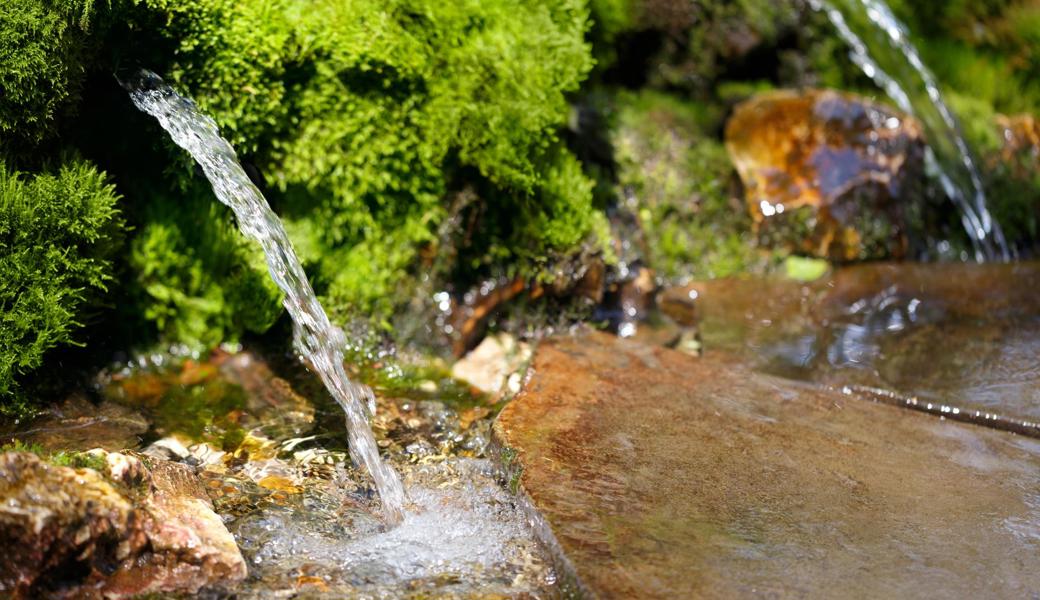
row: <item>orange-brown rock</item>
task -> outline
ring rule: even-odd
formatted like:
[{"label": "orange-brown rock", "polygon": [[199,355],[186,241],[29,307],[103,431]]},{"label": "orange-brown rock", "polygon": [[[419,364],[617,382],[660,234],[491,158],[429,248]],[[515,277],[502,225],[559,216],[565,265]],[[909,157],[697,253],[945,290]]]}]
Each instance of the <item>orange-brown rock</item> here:
[{"label": "orange-brown rock", "polygon": [[547,542],[558,550],[561,578],[579,588],[582,597],[608,599],[749,598],[1027,597],[1040,587],[1036,548],[1040,523],[1036,491],[1040,468],[1040,446],[1026,438],[882,405],[855,396],[758,374],[716,356],[697,359],[601,334],[551,340],[539,345],[526,388],[500,413],[494,432],[516,472],[518,485],[544,521],[539,524]]},{"label": "orange-brown rock", "polygon": [[76,469],[50,464],[31,453],[17,452],[0,453],[0,546],[4,547],[0,568],[0,596],[18,598],[123,598],[152,593],[195,593],[204,586],[224,585],[244,579],[247,569],[233,538],[214,511],[207,496],[188,466],[157,461],[149,469],[136,456],[98,451],[95,455],[106,464],[105,473],[89,468]]},{"label": "orange-brown rock", "polygon": [[1000,160],[1012,169],[1012,174],[1018,177],[1033,177],[1040,162],[1040,124],[1034,116],[1026,114],[1012,116],[998,115],[995,120],[1002,143],[1000,155]]},{"label": "orange-brown rock", "polygon": [[778,91],[759,95],[738,106],[726,126],[726,146],[746,188],[746,201],[761,240],[767,245],[780,246],[834,260],[850,260],[902,256],[907,250],[905,207],[912,200],[923,173],[924,142],[918,122],[890,108],[850,94],[829,91],[811,90],[802,92]]}]

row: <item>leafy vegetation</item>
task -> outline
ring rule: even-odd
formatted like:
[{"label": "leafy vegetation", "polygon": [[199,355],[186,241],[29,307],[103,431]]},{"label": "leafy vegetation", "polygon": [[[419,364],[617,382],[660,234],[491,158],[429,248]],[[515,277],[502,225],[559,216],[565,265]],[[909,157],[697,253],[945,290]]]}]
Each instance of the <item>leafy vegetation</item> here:
[{"label": "leafy vegetation", "polygon": [[0,452],[25,452],[35,454],[44,460],[56,466],[70,467],[76,469],[91,469],[102,473],[107,472],[107,462],[102,456],[88,452],[65,451],[51,452],[38,443],[27,443],[15,438],[12,442],[0,445]]},{"label": "leafy vegetation", "polygon": [[59,113],[65,110],[78,93],[84,74],[85,62],[90,60],[87,41],[91,2],[76,0],[21,0],[13,2],[4,2],[0,9],[0,91],[0,148],[41,141],[48,134]]},{"label": "leafy vegetation", "polygon": [[[0,128],[3,156],[23,168],[62,160],[70,145],[110,173],[125,196],[126,245],[116,257],[122,270],[120,315],[151,326],[134,332],[138,342],[156,333],[167,341],[206,346],[268,328],[281,313],[279,298],[256,251],[236,231],[228,211],[216,204],[188,159],[152,124],[140,119],[116,88],[110,74],[140,60],[157,70],[211,114],[254,172],[286,224],[324,301],[337,320],[360,317],[381,325],[408,295],[421,267],[417,255],[436,241],[453,190],[478,189],[483,213],[511,217],[488,225],[469,243],[467,259],[486,270],[509,262],[536,273],[551,255],[564,256],[605,228],[592,204],[591,183],[557,134],[569,116],[568,98],[592,67],[587,10],[581,0],[510,2],[351,1],[314,3],[302,0],[113,0],[109,2],[30,0],[0,6]],[[110,272],[77,270],[73,252],[88,253],[86,241],[51,262],[69,261],[32,281],[54,309],[30,316],[4,305],[4,318],[19,325],[3,331],[16,349],[4,356],[0,397],[11,398],[14,375],[39,366],[44,349],[74,341],[71,331],[101,305],[92,303],[110,281]],[[112,217],[110,227],[89,240],[107,251],[119,244],[122,221]],[[6,302],[29,302],[28,283],[5,283]],[[62,233],[51,227],[37,238],[62,244]],[[44,192],[29,188],[36,203],[57,202]],[[26,193],[11,176],[8,195]],[[119,123],[148,123],[130,131]],[[55,324],[40,328],[30,318]],[[152,138],[145,145],[131,137]]]},{"label": "leafy vegetation", "polygon": [[[435,227],[445,218],[445,194],[462,179],[481,185],[483,202],[517,218],[510,228],[483,242],[482,254],[493,245],[505,250],[500,260],[569,250],[590,233],[592,222],[591,193],[574,159],[555,136],[569,114],[565,93],[575,90],[593,62],[584,39],[586,16],[581,2],[377,2],[313,3],[293,1],[250,3],[210,1],[148,3],[166,14],[163,33],[178,49],[167,71],[178,87],[191,93],[205,111],[214,116],[236,148],[258,166],[270,185],[272,201],[288,221],[291,234],[301,248],[333,313],[342,318],[360,315],[386,316],[400,299],[399,286],[410,278],[418,249],[434,240]],[[163,254],[151,254],[147,260],[162,261]]]},{"label": "leafy vegetation", "polygon": [[673,280],[722,277],[745,271],[764,260],[752,245],[751,218],[733,183],[734,172],[722,142],[706,133],[719,118],[716,111],[657,92],[618,94],[613,144],[618,165],[618,181],[620,192],[638,215],[646,241],[649,261],[662,277]]},{"label": "leafy vegetation", "polygon": [[112,256],[117,248],[122,221],[116,205],[119,198],[104,176],[88,165],[73,159],[55,172],[26,175],[0,165],[0,274],[0,378],[0,398],[11,399],[6,403],[0,403],[0,413],[17,415],[27,410],[27,399],[18,382],[21,376],[41,366],[47,352],[60,344],[78,343],[77,329],[94,315],[97,304],[113,279]]},{"label": "leafy vegetation", "polygon": [[[11,414],[31,404],[23,381],[57,348],[88,341],[86,324],[101,323],[135,343],[159,340],[203,347],[270,329],[283,312],[256,247],[244,240],[191,162],[150,120],[136,113],[112,76],[140,63],[156,71],[213,116],[283,220],[319,295],[338,322],[361,318],[384,330],[421,284],[459,291],[492,277],[554,280],[585,255],[616,259],[606,215],[627,210],[641,231],[645,261],[666,279],[720,276],[779,262],[750,243],[748,217],[721,142],[722,124],[734,103],[772,87],[827,86],[878,93],[848,59],[828,20],[796,0],[558,0],[342,0],[22,0],[0,3],[0,189],[0,409]],[[993,125],[999,115],[1040,110],[1040,7],[1028,0],[957,2],[891,0],[946,88],[987,168],[986,182],[996,213],[1015,240],[1025,245],[1037,242],[1040,181],[1025,150],[1010,155]]]}]

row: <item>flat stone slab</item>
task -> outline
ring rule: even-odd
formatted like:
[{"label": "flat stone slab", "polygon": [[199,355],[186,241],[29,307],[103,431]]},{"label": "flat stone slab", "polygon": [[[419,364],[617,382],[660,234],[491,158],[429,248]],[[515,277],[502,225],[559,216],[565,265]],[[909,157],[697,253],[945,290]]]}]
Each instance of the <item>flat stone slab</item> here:
[{"label": "flat stone slab", "polygon": [[706,354],[721,351],[735,354],[758,370],[839,387],[855,384],[881,388],[928,403],[1002,415],[1012,421],[1029,422],[1035,431],[1040,420],[1040,304],[1040,261],[1003,264],[963,264],[868,263],[842,268],[810,284],[777,278],[735,278],[706,281],[668,290],[661,295],[661,307],[674,318],[686,318],[693,305]]},{"label": "flat stone slab", "polygon": [[516,452],[514,463],[523,468],[519,484],[543,520],[579,593],[597,598],[842,597],[1036,597],[1040,586],[1040,443],[1028,438],[954,422],[752,372],[719,359],[702,359],[592,333],[545,342],[538,348],[526,389],[502,411],[494,429],[498,443]]}]

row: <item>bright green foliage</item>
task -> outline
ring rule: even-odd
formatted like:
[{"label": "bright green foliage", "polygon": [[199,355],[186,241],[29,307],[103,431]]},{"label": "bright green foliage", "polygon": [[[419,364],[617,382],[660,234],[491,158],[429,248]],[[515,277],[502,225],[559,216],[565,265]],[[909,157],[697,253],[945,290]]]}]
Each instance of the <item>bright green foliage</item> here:
[{"label": "bright green foliage", "polygon": [[51,452],[38,443],[27,443],[15,438],[12,442],[0,445],[0,452],[23,452],[35,454],[44,460],[54,465],[82,469],[90,469],[104,473],[108,471],[107,462],[103,456],[86,452],[68,451]]},{"label": "bright green foliage", "polygon": [[[134,17],[148,23],[150,10],[164,13],[162,34],[176,42],[177,50],[167,75],[216,119],[237,150],[258,165],[274,189],[270,197],[304,256],[333,313],[385,316],[400,296],[399,289],[412,273],[418,248],[429,241],[445,214],[444,197],[461,179],[480,182],[483,201],[514,218],[501,238],[483,241],[517,250],[520,255],[565,252],[590,234],[593,224],[590,184],[555,134],[569,113],[566,98],[591,68],[590,50],[583,37],[588,24],[581,1],[376,1],[316,2],[300,0],[145,0]],[[136,267],[158,274],[184,270],[182,253],[146,251],[162,233],[147,225],[143,231],[150,241],[135,244]],[[172,332],[205,330],[197,323],[173,325]],[[217,273],[211,275],[216,285],[225,285]],[[219,301],[218,295],[203,295],[208,301]]]},{"label": "bright green foliage", "polygon": [[588,4],[592,25],[588,37],[593,47],[593,51],[597,64],[600,69],[607,67],[617,58],[613,44],[618,36],[632,29],[636,24],[636,0],[589,0]]},{"label": "bright green foliage", "polygon": [[650,263],[660,275],[672,279],[720,277],[740,272],[763,261],[751,242],[751,219],[745,206],[730,187],[732,167],[722,143],[703,134],[701,127],[715,120],[701,105],[679,101],[671,96],[653,92],[620,95],[613,140],[619,167],[619,185],[634,200],[650,251]]},{"label": "bright green foliage", "polygon": [[[218,204],[186,155],[117,94],[110,74],[139,62],[154,69],[213,116],[246,162],[259,168],[269,200],[284,220],[317,290],[337,320],[361,316],[384,324],[417,282],[419,250],[436,242],[452,195],[462,189],[478,190],[483,221],[467,250],[467,266],[487,270],[521,262],[534,271],[604,232],[604,218],[593,206],[590,180],[558,135],[571,113],[567,99],[593,67],[584,1],[438,0],[21,0],[0,3],[0,160],[24,167],[45,163],[72,145],[117,177],[131,236],[120,259],[120,315],[151,321],[165,340],[206,346],[268,328],[283,311],[258,251],[239,234],[228,211]],[[13,395],[16,377],[39,366],[45,349],[73,341],[75,327],[93,316],[109,278],[108,248],[123,220],[115,213],[113,192],[87,167],[72,168],[34,179],[4,175],[5,212],[26,204],[9,196],[80,209],[80,223],[48,221],[48,211],[21,211],[0,223],[3,259],[0,395]],[[153,332],[135,327],[132,342],[151,342]],[[152,129],[128,128],[126,123],[145,123]],[[30,314],[21,303],[31,300],[37,304]],[[149,135],[151,148],[138,142]]]},{"label": "bright green foliage", "polygon": [[902,0],[893,2],[893,8],[908,24],[915,35],[925,60],[943,83],[958,92],[986,102],[999,112],[1037,112],[1040,106],[1040,5],[1030,0],[993,0],[948,2],[939,0],[915,1]]},{"label": "bright green foliage", "polygon": [[0,138],[6,146],[13,141],[37,142],[49,132],[57,115],[69,98],[75,95],[83,77],[88,24],[93,0],[11,0],[0,3]]},{"label": "bright green foliage", "polygon": [[155,195],[144,208],[145,222],[131,243],[129,260],[140,292],[140,307],[145,318],[155,323],[165,338],[210,348],[225,340],[233,340],[244,331],[264,332],[281,313],[280,294],[267,273],[260,248],[239,234],[228,210],[212,198],[212,192],[201,183],[182,196]]},{"label": "bright green foliage", "polygon": [[1017,153],[1005,152],[1001,128],[991,105],[982,99],[952,93],[947,95],[952,108],[958,115],[966,139],[979,156],[982,167],[981,171],[990,210],[1002,225],[1005,235],[1012,244],[1027,247],[1040,239],[1040,173],[1037,169],[1036,156],[1031,148],[1024,148]]},{"label": "bright green foliage", "polygon": [[0,413],[15,413],[23,408],[17,382],[19,376],[40,366],[47,351],[61,344],[75,343],[75,331],[89,315],[85,310],[107,287],[112,277],[110,257],[118,245],[122,223],[116,206],[117,196],[103,175],[85,163],[71,162],[52,174],[41,174],[31,177],[0,167],[0,274],[0,377]]},{"label": "bright green foliage", "polygon": [[783,267],[785,276],[796,281],[809,282],[814,281],[824,276],[828,271],[830,267],[829,263],[825,260],[816,258],[797,256],[788,256],[783,263]]}]

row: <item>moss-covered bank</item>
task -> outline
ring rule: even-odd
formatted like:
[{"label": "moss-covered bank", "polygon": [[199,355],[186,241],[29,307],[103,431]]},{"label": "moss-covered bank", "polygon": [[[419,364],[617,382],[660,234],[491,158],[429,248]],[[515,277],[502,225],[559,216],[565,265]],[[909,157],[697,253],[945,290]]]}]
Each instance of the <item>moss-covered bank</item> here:
[{"label": "moss-covered bank", "polygon": [[[826,20],[799,1],[653,0],[462,0],[346,0],[21,0],[0,4],[0,159],[4,164],[4,210],[33,223],[0,231],[5,269],[0,299],[6,344],[0,345],[0,404],[25,402],[27,377],[60,347],[83,342],[93,349],[159,340],[202,347],[269,330],[283,312],[255,247],[245,242],[184,153],[173,147],[154,123],[134,110],[112,75],[141,65],[157,71],[212,114],[284,221],[321,298],[338,321],[360,318],[384,330],[421,283],[460,291],[490,277],[545,277],[575,256],[619,257],[609,246],[608,217],[626,211],[638,227],[638,257],[666,278],[712,277],[773,264],[777,256],[754,247],[720,136],[730,107],[756,91],[773,87],[835,87],[878,94],[851,63]],[[971,3],[900,2],[893,3],[952,97],[971,140],[986,158],[1005,151],[991,126],[998,113],[1037,112],[1040,105],[1036,3],[1024,0]],[[1035,243],[1040,185],[1024,151],[1013,162],[984,160],[994,211],[1021,247]],[[63,220],[54,215],[75,205],[81,217]]]}]

